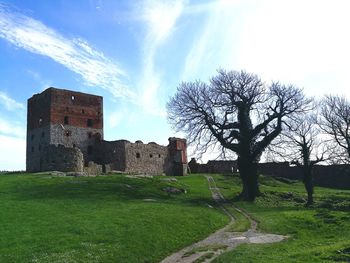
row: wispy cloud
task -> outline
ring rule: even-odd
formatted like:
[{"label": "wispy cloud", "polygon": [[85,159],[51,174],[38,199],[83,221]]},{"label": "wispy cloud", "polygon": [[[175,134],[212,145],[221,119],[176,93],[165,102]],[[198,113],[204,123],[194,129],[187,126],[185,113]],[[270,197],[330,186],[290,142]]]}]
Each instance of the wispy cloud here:
[{"label": "wispy cloud", "polygon": [[5,93],[1,91],[0,92],[0,104],[2,105],[9,111],[24,110],[25,108],[25,106],[21,103],[18,102],[11,98]]},{"label": "wispy cloud", "polygon": [[21,13],[6,5],[0,3],[0,37],[5,39],[16,46],[27,50],[31,52],[49,57],[82,77],[87,85],[100,87],[110,92],[116,97],[124,97],[134,99],[135,95],[133,91],[128,88],[121,80],[126,75],[119,65],[104,56],[104,54],[96,50],[84,40],[80,38],[76,38],[70,39],[63,36],[53,29],[48,27],[41,22]]},{"label": "wispy cloud", "polygon": [[140,82],[143,90],[141,99],[142,99],[141,103],[146,110],[159,115],[163,115],[165,113],[160,110],[156,100],[157,94],[161,84],[161,78],[156,69],[155,60],[158,51],[161,45],[165,43],[166,39],[170,36],[173,31],[177,21],[184,9],[185,1],[181,0],[171,1],[160,1],[150,0],[143,3],[139,11],[139,15],[144,22],[146,22],[147,30],[143,46],[143,70],[142,77]]},{"label": "wispy cloud", "polygon": [[182,77],[183,80],[187,80],[199,77],[199,72],[206,76],[210,76],[217,67],[222,67],[223,62],[230,54],[234,44],[236,36],[234,32],[234,24],[237,19],[237,14],[236,12],[237,6],[241,4],[242,0],[219,0],[214,2],[210,2],[203,4],[193,4],[188,8],[186,13],[187,15],[206,14],[207,18],[206,22],[201,28],[196,36],[192,47],[188,53],[185,62]]}]

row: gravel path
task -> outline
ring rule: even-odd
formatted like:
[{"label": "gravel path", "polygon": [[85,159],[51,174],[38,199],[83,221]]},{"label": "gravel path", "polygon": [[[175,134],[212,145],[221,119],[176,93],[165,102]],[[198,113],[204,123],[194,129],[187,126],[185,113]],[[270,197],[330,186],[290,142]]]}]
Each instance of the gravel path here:
[{"label": "gravel path", "polygon": [[225,200],[215,182],[211,176],[206,176],[213,198],[224,212],[228,215],[231,220],[229,224],[209,236],[205,239],[189,246],[169,256],[160,262],[163,263],[181,263],[204,262],[210,262],[215,258],[224,252],[230,251],[242,243],[270,243],[279,242],[285,239],[287,237],[280,235],[259,233],[256,229],[257,227],[257,222],[252,219],[249,215],[237,208],[234,208],[249,219],[251,226],[248,231],[241,233],[230,231],[231,227],[234,223],[234,217],[223,205]]}]

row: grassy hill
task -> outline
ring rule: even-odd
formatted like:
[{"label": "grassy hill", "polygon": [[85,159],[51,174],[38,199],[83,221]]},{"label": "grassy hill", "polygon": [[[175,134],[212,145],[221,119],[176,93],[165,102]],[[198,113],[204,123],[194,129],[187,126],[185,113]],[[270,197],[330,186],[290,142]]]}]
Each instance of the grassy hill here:
[{"label": "grassy hill", "polygon": [[[206,179],[199,175],[176,178],[178,181],[170,181],[168,177],[140,178],[130,178],[120,175],[89,177],[57,177],[45,174],[5,174],[0,176],[0,262],[158,262],[169,254],[205,237],[226,224],[230,220],[213,203]],[[350,245],[350,192],[316,187],[315,199],[317,204],[312,208],[304,208],[303,203],[304,189],[300,183],[289,182],[283,183],[264,176],[261,181],[263,194],[254,204],[242,202],[234,202],[236,206],[241,207],[259,221],[259,228],[264,231],[279,234],[290,235],[289,239],[279,244],[263,245],[243,245],[231,252],[222,255],[214,262],[246,262],[316,262],[349,261]],[[232,202],[240,189],[240,183],[237,177],[214,175],[215,179],[225,197]],[[170,194],[163,189],[170,186],[185,189],[186,193]],[[238,229],[243,219],[237,222]]]}]

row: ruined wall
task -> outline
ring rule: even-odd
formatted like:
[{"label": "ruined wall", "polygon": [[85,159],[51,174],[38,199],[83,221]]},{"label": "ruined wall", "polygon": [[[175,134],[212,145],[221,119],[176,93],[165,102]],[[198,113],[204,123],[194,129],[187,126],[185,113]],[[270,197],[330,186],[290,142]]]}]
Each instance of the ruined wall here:
[{"label": "ruined wall", "polygon": [[77,148],[72,148],[66,147],[62,145],[48,145],[43,149],[41,159],[41,171],[53,171],[72,172],[70,171],[77,172],[83,172],[83,155],[81,151]]},{"label": "ruined wall", "polygon": [[75,127],[71,125],[57,124],[50,124],[50,144],[54,144],[56,145],[61,144],[67,147],[75,147],[79,148],[82,152],[84,156],[84,160],[87,162],[92,161],[94,158],[95,144],[100,140],[101,136],[101,129]]},{"label": "ruined wall", "polygon": [[126,169],[125,148],[126,143],[130,143],[129,141],[123,140],[119,140],[115,141],[101,141],[95,144],[94,161],[99,164],[107,164],[109,165],[111,170],[121,171],[125,171]]},{"label": "ruined wall", "polygon": [[[344,165],[315,165],[313,171],[314,184],[318,186],[331,187],[345,189],[350,189],[350,165],[342,164]],[[280,177],[297,180],[302,180],[302,171],[299,167],[295,166],[290,166],[288,162],[283,162],[281,163],[258,163],[258,169],[259,173],[266,175],[272,175],[270,176]]]},{"label": "ruined wall", "polygon": [[230,173],[237,172],[237,162],[234,160],[210,160],[205,164],[201,164],[197,163],[195,158],[192,158],[188,165],[189,165],[191,173],[213,173],[226,174]]},{"label": "ruined wall", "polygon": [[167,157],[168,153],[168,149],[166,146],[162,146],[152,142],[147,144],[143,144],[140,140],[134,143],[129,143],[131,142],[125,144],[125,171],[129,173],[144,174],[155,174],[159,175],[164,174],[165,161]]},{"label": "ruined wall", "polygon": [[161,175],[159,174],[176,175],[186,175],[187,171],[186,146],[183,142],[176,147],[176,141],[173,145],[173,147],[159,145],[153,142],[145,144],[140,141],[133,143],[126,140],[118,140],[116,141],[101,141],[97,143],[95,147],[96,149],[94,161],[99,164],[108,164],[112,170],[123,171],[123,172],[141,174],[154,174]]}]

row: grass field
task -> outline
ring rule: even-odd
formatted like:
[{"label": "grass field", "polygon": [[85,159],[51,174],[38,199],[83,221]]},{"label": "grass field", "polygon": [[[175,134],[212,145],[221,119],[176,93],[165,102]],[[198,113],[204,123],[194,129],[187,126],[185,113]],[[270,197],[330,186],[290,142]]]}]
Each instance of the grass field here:
[{"label": "grass field", "polygon": [[[315,203],[314,207],[308,208],[304,207],[306,195],[303,185],[299,182],[295,182],[283,183],[268,177],[263,177],[260,179],[261,189],[264,195],[256,199],[256,203],[234,202],[236,206],[243,209],[259,222],[258,229],[264,232],[287,235],[289,236],[288,240],[281,243],[257,245],[247,244],[239,246],[237,249],[222,255],[213,262],[224,262],[344,262],[350,262],[350,191],[329,189],[315,187]],[[235,196],[240,191],[240,180],[236,177],[228,177],[216,176],[217,184],[227,199],[233,200]]]},{"label": "grass field", "polygon": [[[120,176],[78,177],[53,177],[46,175],[0,175],[0,262],[158,262],[168,254],[205,237],[212,232],[226,224],[229,220],[222,212],[214,207],[205,177],[195,176],[180,178],[178,182],[163,182],[164,176],[151,179],[137,179]],[[166,186],[174,184],[187,190],[187,194],[170,195],[162,190]]]},{"label": "grass field", "polygon": [[[120,175],[91,177],[53,177],[48,175],[16,174],[0,175],[0,262],[158,262],[170,254],[196,241],[201,240],[230,221],[213,203],[206,179],[198,175],[177,178],[177,182],[166,181],[166,177],[144,178],[128,178]],[[259,221],[259,229],[266,232],[291,236],[288,240],[278,244],[264,245],[241,245],[236,249],[217,258],[214,262],[350,262],[350,191],[315,188],[315,207],[306,209],[303,205],[304,189],[300,183],[283,183],[263,176],[261,184],[264,195],[254,203],[234,202],[236,206],[242,208]],[[216,182],[227,199],[232,201],[240,189],[240,183],[237,177],[214,175]],[[163,191],[168,185],[186,189],[186,193],[176,194],[169,194]],[[238,214],[238,221],[234,231],[243,231],[248,227],[245,219]]]}]

